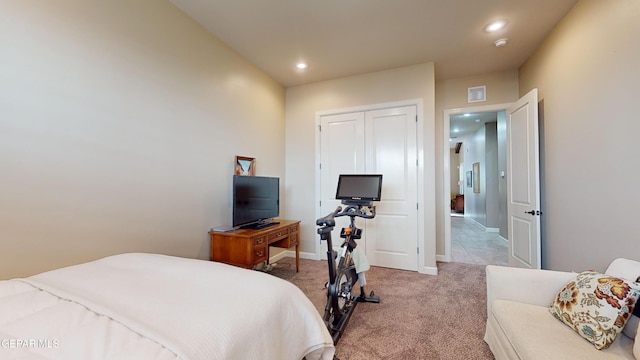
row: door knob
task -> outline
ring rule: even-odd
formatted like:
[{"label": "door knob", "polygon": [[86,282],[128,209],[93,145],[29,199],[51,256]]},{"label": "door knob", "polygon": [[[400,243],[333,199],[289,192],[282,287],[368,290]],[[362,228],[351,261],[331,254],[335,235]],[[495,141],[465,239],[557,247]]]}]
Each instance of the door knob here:
[{"label": "door knob", "polygon": [[536,210],[533,210],[529,211],[525,211],[525,213],[532,215],[540,215],[543,213],[540,211]]}]

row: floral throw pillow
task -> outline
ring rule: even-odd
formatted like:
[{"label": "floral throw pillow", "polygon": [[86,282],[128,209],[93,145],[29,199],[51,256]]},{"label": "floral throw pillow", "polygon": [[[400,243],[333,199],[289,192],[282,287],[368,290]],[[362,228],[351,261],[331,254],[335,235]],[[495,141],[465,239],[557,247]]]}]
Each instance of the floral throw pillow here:
[{"label": "floral throw pillow", "polygon": [[555,317],[574,329],[577,333],[590,342],[598,349],[604,349],[611,345],[617,336],[621,332],[630,316],[640,295],[640,286],[636,283],[619,278],[590,271],[579,273],[575,280],[567,284],[557,295],[549,310]]}]

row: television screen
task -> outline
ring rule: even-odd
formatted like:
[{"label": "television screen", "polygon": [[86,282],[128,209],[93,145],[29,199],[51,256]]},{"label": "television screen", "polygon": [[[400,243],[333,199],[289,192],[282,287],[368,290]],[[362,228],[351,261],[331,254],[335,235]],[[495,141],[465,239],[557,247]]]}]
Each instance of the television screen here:
[{"label": "television screen", "polygon": [[374,175],[366,175],[362,174],[354,175],[350,175],[340,174],[336,194],[336,199],[343,200],[353,200],[376,201],[380,201],[382,179],[382,175],[378,174]]},{"label": "television screen", "polygon": [[248,226],[279,216],[279,178],[274,177],[244,176],[234,175],[233,180],[233,227]]}]

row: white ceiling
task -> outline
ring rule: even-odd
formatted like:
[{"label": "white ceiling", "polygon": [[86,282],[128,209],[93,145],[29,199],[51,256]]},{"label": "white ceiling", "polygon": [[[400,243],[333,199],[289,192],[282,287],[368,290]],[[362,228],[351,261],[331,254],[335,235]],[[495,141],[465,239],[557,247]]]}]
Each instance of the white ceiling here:
[{"label": "white ceiling", "polygon": [[478,112],[476,113],[456,114],[450,115],[450,148],[454,148],[458,142],[464,142],[464,137],[474,133],[487,122],[497,122],[497,112]]},{"label": "white ceiling", "polygon": [[[169,0],[175,5],[240,54],[286,87],[433,61],[436,69],[436,79],[445,79],[518,68],[578,0],[314,0]],[[495,19],[508,19],[507,27],[496,33],[486,33],[482,28]],[[304,71],[296,70],[295,63],[301,60],[307,61],[310,67]],[[500,49],[494,46],[494,41],[507,36],[509,43]]]}]

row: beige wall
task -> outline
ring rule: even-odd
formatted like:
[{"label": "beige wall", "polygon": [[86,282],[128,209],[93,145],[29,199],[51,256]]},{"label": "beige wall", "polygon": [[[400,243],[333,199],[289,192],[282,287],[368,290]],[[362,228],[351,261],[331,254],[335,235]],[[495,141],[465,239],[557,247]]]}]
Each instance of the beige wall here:
[{"label": "beige wall", "polygon": [[637,184],[640,179],[640,170],[635,149],[640,128],[637,105],[640,81],[640,2],[636,0],[617,0],[613,1],[583,0],[568,14],[528,61],[520,68],[520,93],[524,94],[537,86],[542,104],[542,147],[541,151],[543,194],[542,253],[543,267],[548,268],[580,271],[587,269],[603,270],[610,261],[618,256],[640,260],[638,235],[637,206],[640,200]]},{"label": "beige wall", "polygon": [[208,228],[231,222],[231,182],[234,155],[256,156],[258,174],[284,177],[284,89],[243,59],[166,1],[94,1],[72,0],[42,1],[3,1],[0,7],[0,170],[0,278],[20,276],[117,253],[134,251],[153,252],[208,259]]},{"label": "beige wall", "polygon": [[[435,148],[436,152],[436,193],[435,198],[436,204],[436,222],[437,256],[445,256],[444,232],[445,222],[445,216],[449,216],[449,212],[444,209],[448,206],[444,202],[444,195],[444,141],[448,141],[448,129],[444,129],[444,121],[443,114],[445,110],[479,106],[511,103],[518,99],[518,70],[511,70],[461,78],[442,80],[436,82]],[[469,87],[486,85],[486,102],[467,103],[467,91]]]},{"label": "beige wall", "polygon": [[330,110],[415,99],[423,99],[424,139],[424,193],[425,201],[424,218],[425,230],[424,239],[419,239],[424,245],[425,267],[435,268],[435,225],[434,190],[435,186],[434,137],[434,66],[432,62],[413,66],[289,88],[286,91],[286,147],[287,213],[290,218],[302,219],[301,232],[301,249],[305,256],[315,256],[316,246],[319,242],[315,230],[314,222],[317,217],[317,202],[315,198],[316,162],[316,112]]}]

